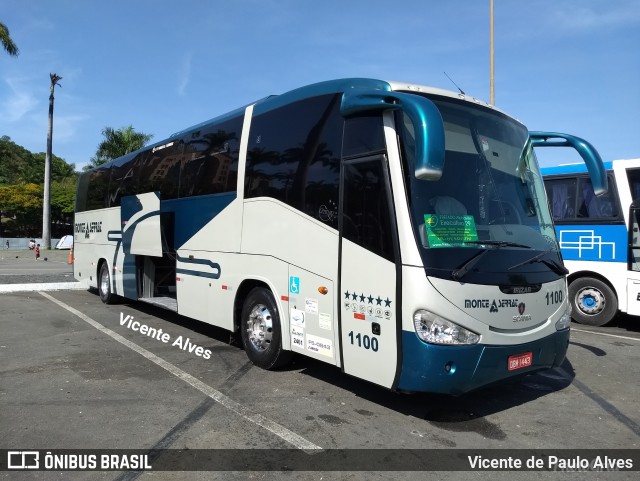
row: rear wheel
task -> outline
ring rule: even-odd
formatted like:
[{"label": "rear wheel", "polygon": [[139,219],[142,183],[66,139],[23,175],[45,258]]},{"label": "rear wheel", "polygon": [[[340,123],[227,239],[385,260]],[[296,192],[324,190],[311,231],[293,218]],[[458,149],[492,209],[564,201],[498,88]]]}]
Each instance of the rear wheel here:
[{"label": "rear wheel", "polygon": [[241,316],[241,331],[244,347],[248,357],[255,365],[265,369],[274,369],[282,366],[290,361],[293,352],[283,350],[282,343],[282,331],[279,313],[273,296],[269,290],[265,288],[258,287],[250,291],[244,303]]},{"label": "rear wheel", "polygon": [[114,295],[111,289],[111,276],[109,271],[109,267],[106,262],[103,262],[100,268],[98,280],[98,292],[101,299],[105,304],[109,304],[113,303],[114,299]]},{"label": "rear wheel", "polygon": [[602,326],[610,322],[616,315],[618,308],[618,303],[616,295],[610,286],[596,278],[585,277],[574,280],[569,286],[569,295],[573,310],[572,314],[572,318],[581,324],[596,326]]}]

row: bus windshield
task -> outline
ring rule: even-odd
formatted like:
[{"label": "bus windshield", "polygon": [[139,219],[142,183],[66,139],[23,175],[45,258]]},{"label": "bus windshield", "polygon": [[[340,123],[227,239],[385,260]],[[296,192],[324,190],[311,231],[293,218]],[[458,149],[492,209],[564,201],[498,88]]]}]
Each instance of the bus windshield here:
[{"label": "bus windshield", "polygon": [[[528,140],[528,131],[523,125],[501,113],[465,102],[436,97],[431,99],[439,109],[445,125],[445,161],[442,177],[437,181],[418,180],[413,175],[412,143],[413,137],[412,126],[403,114],[399,114],[402,147],[412,218],[417,239],[425,267],[430,275],[461,280],[483,284],[513,282],[515,276],[519,276],[519,284],[546,282],[561,275],[563,270],[557,242],[542,180],[533,150]],[[480,258],[478,250],[487,251]]]}]

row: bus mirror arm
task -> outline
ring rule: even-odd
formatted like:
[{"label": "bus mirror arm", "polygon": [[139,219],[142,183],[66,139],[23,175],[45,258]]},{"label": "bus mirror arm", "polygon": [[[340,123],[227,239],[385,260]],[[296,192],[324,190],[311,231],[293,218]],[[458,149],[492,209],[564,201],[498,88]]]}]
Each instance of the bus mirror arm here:
[{"label": "bus mirror arm", "polygon": [[415,138],[415,169],[414,174],[418,179],[435,181],[441,178],[445,156],[445,145],[444,124],[440,113],[434,103],[424,97],[411,94],[381,90],[365,89],[354,89],[346,91],[343,95],[340,110],[344,118],[363,113],[384,110],[400,110],[406,114],[413,125]]},{"label": "bus mirror arm", "polygon": [[602,160],[596,149],[590,143],[583,139],[572,135],[552,132],[529,131],[529,136],[532,147],[572,147],[577,151],[584,161],[588,169],[595,194],[599,196],[606,194],[608,190],[608,182],[604,165]]}]

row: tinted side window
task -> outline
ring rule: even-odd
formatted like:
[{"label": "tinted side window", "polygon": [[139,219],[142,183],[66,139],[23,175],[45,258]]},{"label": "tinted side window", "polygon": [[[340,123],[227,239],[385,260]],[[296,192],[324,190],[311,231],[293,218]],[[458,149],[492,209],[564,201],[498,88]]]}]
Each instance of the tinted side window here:
[{"label": "tinted side window", "polygon": [[587,223],[596,220],[602,222],[613,221],[620,222],[622,218],[617,198],[617,193],[613,176],[608,173],[609,192],[603,196],[596,197],[589,177],[582,175],[574,177],[546,178],[544,182],[550,207],[554,221],[559,224],[568,223]]},{"label": "tinted side window", "polygon": [[187,135],[180,182],[180,197],[212,194],[236,191],[239,147],[243,120],[242,116],[231,120],[203,128]]},{"label": "tinted side window", "polygon": [[107,199],[110,174],[110,168],[106,167],[102,167],[89,172],[89,184],[87,194],[86,210],[102,209],[108,206]]},{"label": "tinted side window", "polygon": [[178,197],[179,193],[179,184],[181,163],[183,148],[182,140],[174,141],[153,148],[141,163],[138,193],[161,191],[161,199],[169,199]]},{"label": "tinted side window", "polygon": [[369,154],[377,152],[383,152],[385,149],[385,142],[382,117],[378,114],[371,114],[348,119],[345,123],[343,157],[349,157],[359,155]]},{"label": "tinted side window", "polygon": [[137,156],[127,155],[111,165],[111,173],[109,187],[108,203],[110,207],[119,206],[121,197],[137,194],[139,169],[143,153]]},{"label": "tinted side window", "polygon": [[339,113],[339,96],[334,94],[305,99],[257,116],[253,119],[249,139],[245,184],[245,198],[263,196],[273,197],[337,228],[337,213],[340,155],[343,120]]},{"label": "tinted side window", "polygon": [[87,198],[89,186],[90,174],[89,172],[81,174],[78,178],[76,193],[75,206],[75,212],[82,212],[87,210]]},{"label": "tinted side window", "polygon": [[578,192],[578,203],[577,218],[613,219],[619,217],[615,193],[613,179],[609,175],[609,185],[611,186],[607,194],[599,197],[595,195],[593,187],[589,178],[583,178],[579,179]]},{"label": "tinted side window", "polygon": [[577,179],[572,178],[545,179],[545,188],[549,202],[550,207],[554,221],[558,221],[575,218],[576,214],[576,193]]},{"label": "tinted side window", "polygon": [[386,165],[381,157],[377,157],[370,160],[359,160],[345,163],[344,170],[343,218],[342,222],[343,236],[366,249],[394,262],[393,236],[394,228],[392,220],[385,173]]},{"label": "tinted side window", "polygon": [[631,192],[631,196],[632,200],[640,199],[640,169],[628,169],[627,172],[629,187]]}]

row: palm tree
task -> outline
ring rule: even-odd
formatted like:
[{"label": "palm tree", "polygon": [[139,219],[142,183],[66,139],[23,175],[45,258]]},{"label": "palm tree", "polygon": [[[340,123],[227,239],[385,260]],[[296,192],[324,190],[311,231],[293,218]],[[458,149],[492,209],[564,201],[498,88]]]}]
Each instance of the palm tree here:
[{"label": "palm tree", "polygon": [[0,42],[4,48],[7,53],[12,56],[16,56],[19,54],[19,50],[11,38],[8,29],[4,24],[0,22]]},{"label": "palm tree", "polygon": [[91,160],[89,165],[85,169],[87,170],[134,151],[143,148],[153,137],[153,135],[136,132],[132,125],[122,128],[116,130],[110,127],[105,127],[102,131],[104,139],[99,145],[97,149],[96,154]]},{"label": "palm tree", "polygon": [[54,102],[54,90],[56,86],[62,78],[55,73],[50,73],[50,84],[49,110],[48,115],[48,124],[47,147],[45,161],[44,186],[43,199],[43,232],[42,236],[43,246],[45,250],[51,249],[51,233],[50,229],[51,225],[50,204],[51,165],[52,149],[53,120]]}]

